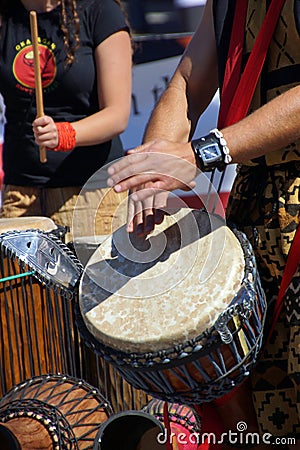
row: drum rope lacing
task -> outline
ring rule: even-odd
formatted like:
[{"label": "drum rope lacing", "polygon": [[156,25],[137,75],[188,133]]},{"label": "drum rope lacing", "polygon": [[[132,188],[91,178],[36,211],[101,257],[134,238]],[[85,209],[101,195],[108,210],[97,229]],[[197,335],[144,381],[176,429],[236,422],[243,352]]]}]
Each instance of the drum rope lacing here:
[{"label": "drum rope lacing", "polygon": [[[171,420],[180,424],[187,428],[190,431],[196,433],[200,433],[201,429],[201,423],[200,418],[197,412],[194,408],[188,407],[185,405],[173,403],[168,403],[167,406],[169,416]],[[159,420],[163,422],[164,416],[164,407],[165,401],[156,399],[152,401],[142,409],[145,411],[155,416]]]},{"label": "drum rope lacing", "polygon": [[[82,443],[86,442],[88,446],[83,448],[90,448],[94,441],[94,437],[91,437],[92,431],[96,432],[99,427],[99,423],[88,423],[89,430],[80,435],[76,436],[74,431],[76,427],[81,430],[84,425],[76,422],[71,425],[68,417],[72,417],[76,414],[84,413],[84,417],[89,417],[95,412],[103,408],[109,417],[113,412],[111,406],[102,395],[99,390],[84,381],[68,376],[57,374],[50,374],[43,376],[38,376],[17,385],[4,395],[0,401],[0,423],[6,423],[13,419],[27,417],[37,421],[47,428],[53,444],[53,450],[78,450],[82,448]],[[97,405],[92,408],[88,409],[80,407],[80,404],[83,400],[92,398],[98,401]],[[78,389],[79,387],[84,394],[83,396],[69,399],[69,394]],[[67,390],[55,392],[58,386],[62,386],[66,382],[71,385]],[[62,407],[68,405],[69,411],[61,412]],[[45,396],[46,393],[46,398],[39,400],[39,395]],[[49,402],[56,400],[55,406]],[[54,384],[47,385],[49,382]]]}]

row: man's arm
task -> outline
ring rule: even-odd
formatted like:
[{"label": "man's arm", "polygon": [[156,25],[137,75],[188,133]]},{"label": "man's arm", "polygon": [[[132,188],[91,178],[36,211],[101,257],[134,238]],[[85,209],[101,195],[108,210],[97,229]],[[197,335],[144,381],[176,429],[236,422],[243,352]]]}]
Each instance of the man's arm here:
[{"label": "man's arm", "polygon": [[[217,77],[215,45],[211,46],[214,38],[209,32],[213,33],[211,2],[207,3],[206,14],[195,35],[184,55],[167,90],[153,113],[145,134],[145,144],[133,150],[131,154],[115,164],[110,169],[109,185],[115,187],[116,193],[129,189],[137,189],[132,200],[144,202],[150,196],[155,199],[154,193],[161,189],[168,191],[189,186],[196,172],[193,168],[196,163],[190,140],[199,117],[213,94]],[[239,122],[222,130],[228,146],[233,163],[242,163],[284,147],[300,139],[300,85],[297,85],[269,102]],[[204,31],[209,38],[207,48],[201,36]],[[211,47],[215,47],[211,54],[206,50]],[[183,162],[179,163],[180,158],[188,164],[183,167]],[[153,201],[153,208],[160,206]],[[148,190],[140,189],[145,186]],[[159,152],[165,156],[158,156]],[[204,52],[205,58],[200,52]],[[135,159],[139,154],[139,160]]]},{"label": "man's arm", "polygon": [[187,142],[192,136],[200,116],[206,109],[213,97],[218,87],[218,77],[217,68],[216,47],[213,22],[212,5],[212,0],[208,0],[200,23],[192,39],[184,53],[178,66],[166,90],[162,95],[151,116],[145,131],[144,142],[148,142],[157,138],[182,143]]},{"label": "man's arm", "polygon": [[255,111],[239,122],[223,130],[222,130],[230,151],[234,163],[243,163],[252,159],[285,147],[291,143],[300,139],[300,84],[277,97]]}]

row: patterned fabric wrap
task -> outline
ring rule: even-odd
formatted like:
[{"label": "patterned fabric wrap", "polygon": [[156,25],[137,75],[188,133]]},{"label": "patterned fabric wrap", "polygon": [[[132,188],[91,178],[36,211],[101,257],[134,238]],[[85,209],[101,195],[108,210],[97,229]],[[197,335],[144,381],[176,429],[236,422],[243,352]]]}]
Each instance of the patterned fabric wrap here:
[{"label": "patterned fabric wrap", "polygon": [[[298,224],[300,220],[300,162],[293,162],[276,166],[239,167],[227,208],[227,217],[246,233],[253,247],[257,260],[263,287],[266,293],[269,310],[269,321],[272,316],[272,307],[278,291],[288,253]],[[299,299],[300,285],[300,271],[298,271],[286,293],[283,311],[270,341],[251,376],[254,393],[254,400],[257,412],[261,433],[270,433],[274,436],[300,436],[300,412],[299,408],[300,394],[299,386],[300,376],[300,303]]]}]

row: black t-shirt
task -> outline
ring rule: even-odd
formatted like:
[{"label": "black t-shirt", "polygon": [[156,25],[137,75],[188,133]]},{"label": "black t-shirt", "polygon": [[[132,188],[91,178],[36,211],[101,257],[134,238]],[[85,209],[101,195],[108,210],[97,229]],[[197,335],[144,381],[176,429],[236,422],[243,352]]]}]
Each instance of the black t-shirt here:
[{"label": "black t-shirt", "polygon": [[[5,178],[5,184],[60,187],[65,186],[82,186],[93,173],[109,161],[122,156],[123,150],[119,137],[101,145],[74,148],[70,153],[47,151],[47,163],[39,162],[39,147],[35,144],[32,129],[32,123],[36,116],[34,85],[34,70],[29,13],[19,0],[3,20],[0,44],[0,91],[4,98],[6,109],[6,123],[4,140],[3,159]],[[42,77],[44,112],[58,122],[63,121],[73,122],[99,111],[98,102],[96,72],[94,56],[95,47],[116,31],[127,28],[122,11],[114,0],[77,0],[77,7],[80,20],[80,48],[76,51],[74,63],[66,68],[66,55],[63,43],[63,36],[60,26],[60,11],[59,7],[50,12],[37,14],[38,26],[40,61]]]}]

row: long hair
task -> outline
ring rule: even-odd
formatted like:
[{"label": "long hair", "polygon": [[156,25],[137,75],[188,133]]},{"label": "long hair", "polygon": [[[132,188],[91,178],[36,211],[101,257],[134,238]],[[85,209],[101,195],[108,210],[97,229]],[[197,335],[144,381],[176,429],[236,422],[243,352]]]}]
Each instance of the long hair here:
[{"label": "long hair", "polygon": [[76,0],[61,0],[60,4],[61,10],[62,20],[61,27],[64,37],[64,45],[66,50],[67,60],[67,64],[72,64],[75,58],[75,54],[76,50],[80,45],[79,30],[80,32],[80,22],[79,17],[77,11],[77,7]]}]

